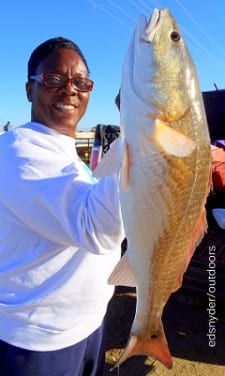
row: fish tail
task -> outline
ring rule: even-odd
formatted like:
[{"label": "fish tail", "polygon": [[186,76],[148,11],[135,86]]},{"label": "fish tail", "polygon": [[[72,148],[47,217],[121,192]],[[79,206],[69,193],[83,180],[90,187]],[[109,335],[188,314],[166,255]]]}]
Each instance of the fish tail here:
[{"label": "fish tail", "polygon": [[166,368],[171,369],[172,367],[172,359],[164,332],[163,328],[162,331],[157,335],[152,335],[150,339],[144,339],[140,337],[132,335],[130,338],[128,343],[124,351],[121,356],[117,362],[114,366],[113,369],[120,366],[124,361],[133,356],[138,355],[144,355],[148,356],[148,355],[161,362]]}]

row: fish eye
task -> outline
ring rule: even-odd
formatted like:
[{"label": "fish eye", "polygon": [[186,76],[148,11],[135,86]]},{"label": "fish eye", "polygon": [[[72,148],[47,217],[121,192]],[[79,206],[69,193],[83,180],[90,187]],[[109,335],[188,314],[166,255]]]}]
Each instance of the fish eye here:
[{"label": "fish eye", "polygon": [[179,32],[176,31],[172,31],[170,35],[170,36],[172,40],[172,41],[177,42],[180,40],[180,36]]}]

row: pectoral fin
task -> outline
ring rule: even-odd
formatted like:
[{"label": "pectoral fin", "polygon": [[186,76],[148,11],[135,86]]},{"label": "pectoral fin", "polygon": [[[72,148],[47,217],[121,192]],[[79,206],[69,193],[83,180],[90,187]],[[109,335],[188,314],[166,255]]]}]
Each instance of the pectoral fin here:
[{"label": "pectoral fin", "polygon": [[166,123],[159,119],[156,119],[155,124],[155,129],[151,137],[152,141],[156,143],[159,147],[163,149],[166,154],[171,155],[178,157],[186,157],[190,155],[194,150],[196,146],[195,142],[190,138],[186,136],[174,129],[168,126]]}]

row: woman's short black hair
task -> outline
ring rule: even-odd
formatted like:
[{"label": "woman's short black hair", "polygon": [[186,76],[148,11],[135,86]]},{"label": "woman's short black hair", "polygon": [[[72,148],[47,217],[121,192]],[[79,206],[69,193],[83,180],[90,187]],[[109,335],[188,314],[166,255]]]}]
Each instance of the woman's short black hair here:
[{"label": "woman's short black hair", "polygon": [[28,69],[27,73],[28,79],[29,81],[31,76],[32,75],[36,74],[37,69],[42,60],[45,58],[55,50],[64,49],[69,49],[73,50],[79,54],[83,61],[89,74],[89,68],[85,58],[78,45],[76,44],[72,41],[68,39],[61,37],[56,37],[47,40],[35,48],[32,53],[29,59],[28,64]]}]

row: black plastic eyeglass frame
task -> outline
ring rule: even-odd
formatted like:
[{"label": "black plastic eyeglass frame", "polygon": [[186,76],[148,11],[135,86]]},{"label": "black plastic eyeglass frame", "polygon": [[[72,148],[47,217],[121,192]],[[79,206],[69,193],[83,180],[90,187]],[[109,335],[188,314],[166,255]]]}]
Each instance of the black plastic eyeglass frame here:
[{"label": "black plastic eyeglass frame", "polygon": [[[94,83],[93,81],[87,78],[80,77],[74,76],[76,77],[69,78],[65,75],[57,73],[49,72],[45,72],[47,73],[41,73],[34,75],[30,76],[30,80],[34,80],[44,85],[45,87],[50,88],[60,88],[66,85],[68,82],[76,88],[76,90],[83,92],[88,92],[92,91]],[[60,84],[50,84],[46,81],[46,77],[49,73],[50,74],[56,75],[61,78],[61,82],[58,83]],[[74,81],[76,80],[80,80],[87,83],[88,85],[87,89],[80,89]]]}]

